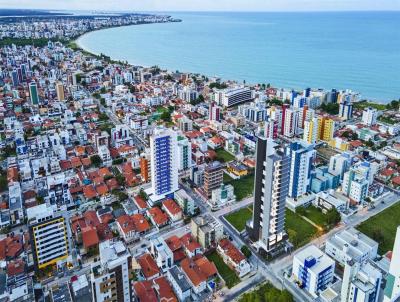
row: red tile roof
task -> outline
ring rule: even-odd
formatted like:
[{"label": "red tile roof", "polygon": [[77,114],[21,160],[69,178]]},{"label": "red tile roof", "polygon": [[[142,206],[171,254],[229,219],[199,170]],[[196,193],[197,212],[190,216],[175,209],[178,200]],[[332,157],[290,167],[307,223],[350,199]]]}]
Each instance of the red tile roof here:
[{"label": "red tile roof", "polygon": [[171,251],[175,251],[182,248],[183,245],[181,240],[180,239],[180,238],[175,235],[172,236],[166,239],[166,243],[171,250]]},{"label": "red tile roof", "polygon": [[170,213],[173,215],[175,215],[181,213],[182,211],[181,209],[175,201],[171,199],[168,199],[163,202],[163,205],[168,211]]},{"label": "red tile roof", "polygon": [[22,274],[25,272],[25,267],[26,267],[25,263],[22,259],[19,259],[11,261],[7,264],[7,273],[8,277],[10,277]]},{"label": "red tile roof", "polygon": [[129,215],[123,215],[117,218],[117,222],[122,230],[123,233],[127,234],[127,233],[136,231],[136,229],[135,225],[133,221]]},{"label": "red tile roof", "polygon": [[137,260],[141,268],[143,274],[146,279],[150,279],[153,277],[154,277],[160,273],[159,269],[155,261],[152,257],[151,255],[146,253],[138,258]]},{"label": "red tile roof", "polygon": [[96,246],[99,244],[99,240],[97,232],[95,228],[91,226],[87,226],[82,229],[82,241],[85,248],[87,249],[91,247]]},{"label": "red tile roof", "polygon": [[89,199],[93,199],[93,198],[97,197],[97,193],[94,187],[92,186],[94,185],[88,185],[83,188],[83,193],[85,197],[85,198]]},{"label": "red tile roof", "polygon": [[97,227],[100,223],[98,216],[97,217],[96,211],[92,210],[88,211],[86,211],[83,216],[84,216],[86,224],[92,226]]},{"label": "red tile roof", "polygon": [[96,186],[96,191],[98,194],[99,195],[105,195],[109,193],[109,190],[106,184],[104,183],[102,183]]},{"label": "red tile roof", "polygon": [[72,167],[77,168],[82,166],[82,163],[79,157],[75,157],[71,158],[71,163]]},{"label": "red tile roof", "polygon": [[162,211],[159,207],[154,207],[148,210],[149,215],[152,217],[152,218],[155,223],[159,226],[166,224],[168,221],[168,217],[166,213]]},{"label": "red tile roof", "polygon": [[158,300],[155,292],[153,288],[153,283],[150,281],[138,281],[140,282],[136,282],[133,284],[134,290],[138,299],[138,301],[143,302],[158,302]]},{"label": "red tile roof", "polygon": [[218,244],[224,251],[225,255],[227,255],[231,260],[237,264],[238,264],[242,261],[245,260],[245,256],[241,253],[241,251],[234,246],[230,240],[226,239],[222,239]]},{"label": "red tile roof", "polygon": [[98,171],[99,175],[103,177],[110,176],[112,176],[113,175],[107,167],[102,167],[104,168],[100,168]]},{"label": "red tile roof", "polygon": [[146,209],[148,206],[145,200],[138,195],[134,197],[134,200],[137,206],[142,209]]},{"label": "red tile roof", "polygon": [[155,278],[154,283],[158,285],[156,288],[157,293],[158,291],[159,300],[162,301],[174,302],[178,302],[177,298],[175,295],[171,286],[165,277],[160,277],[156,279]]},{"label": "red tile roof", "polygon": [[182,269],[190,280],[194,286],[197,286],[203,282],[207,281],[207,276],[200,269],[191,259],[187,258],[186,258],[182,260],[180,264]]},{"label": "red tile roof", "polygon": [[150,225],[149,223],[142,214],[135,214],[131,216],[132,221],[133,221],[137,232],[141,232],[140,233],[148,231],[150,229]]},{"label": "red tile roof", "polygon": [[23,243],[22,236],[18,235],[17,235],[13,237],[7,237],[0,241],[0,260],[10,259],[16,258],[23,250]]}]

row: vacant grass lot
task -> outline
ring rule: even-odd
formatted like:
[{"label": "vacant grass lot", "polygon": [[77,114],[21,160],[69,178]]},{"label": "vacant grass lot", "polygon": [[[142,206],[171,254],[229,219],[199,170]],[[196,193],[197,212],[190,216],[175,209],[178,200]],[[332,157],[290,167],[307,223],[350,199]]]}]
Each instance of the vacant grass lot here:
[{"label": "vacant grass lot", "polygon": [[230,288],[234,286],[240,282],[239,278],[236,274],[229,266],[225,264],[223,260],[218,254],[215,250],[213,253],[207,256],[207,258],[215,264],[220,275],[224,280],[227,287]]},{"label": "vacant grass lot", "polygon": [[313,207],[312,205],[307,207],[302,209],[302,210],[299,214],[306,217],[319,226],[327,230],[331,229],[334,226],[329,225],[327,221],[327,216],[329,216],[325,214],[320,210],[314,206]]},{"label": "vacant grass lot", "polygon": [[226,216],[225,217],[226,220],[234,227],[240,232],[244,230],[245,228],[246,222],[252,218],[252,211],[251,207],[247,207],[241,209]]},{"label": "vacant grass lot", "polygon": [[254,174],[250,174],[240,179],[232,180],[224,183],[229,184],[231,184],[234,188],[234,192],[236,196],[236,201],[240,201],[245,198],[250,196],[253,194],[254,186]]},{"label": "vacant grass lot", "polygon": [[234,160],[236,158],[233,155],[223,149],[217,149],[216,152],[217,156],[216,160],[223,162],[229,162]]},{"label": "vacant grass lot", "polygon": [[388,251],[393,249],[394,242],[397,228],[400,224],[400,204],[398,201],[397,203],[378,214],[370,218],[364,222],[357,226],[357,229],[366,235],[370,237],[379,243],[379,253],[384,254]]},{"label": "vacant grass lot", "polygon": [[[285,219],[286,230],[289,236],[289,239],[296,249],[308,243],[318,235],[318,229],[305,220],[299,215],[287,209],[286,212],[286,221]],[[240,232],[245,229],[246,221],[252,218],[252,207],[251,206],[242,209],[233,213],[226,215],[225,218],[228,222]]]},{"label": "vacant grass lot", "polygon": [[286,221],[285,219],[286,230],[289,236],[289,241],[293,244],[295,249],[296,249],[306,244],[316,237],[318,231],[315,227],[305,220],[299,215],[287,209],[286,212]]}]

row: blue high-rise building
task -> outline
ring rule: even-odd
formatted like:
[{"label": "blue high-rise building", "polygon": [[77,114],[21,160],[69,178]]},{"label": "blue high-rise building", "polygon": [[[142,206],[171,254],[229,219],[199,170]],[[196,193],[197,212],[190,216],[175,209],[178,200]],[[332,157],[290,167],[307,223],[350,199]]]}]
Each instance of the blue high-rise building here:
[{"label": "blue high-rise building", "polygon": [[152,191],[153,196],[150,198],[154,201],[156,201],[172,194],[178,190],[178,166],[179,160],[177,144],[177,136],[176,132],[170,129],[162,128],[157,128],[150,140],[151,158],[151,169]]},{"label": "blue high-rise building", "polygon": [[288,196],[291,198],[297,198],[305,194],[310,190],[312,173],[313,168],[313,164],[316,153],[312,144],[308,144],[301,141],[292,142],[287,149],[287,151],[291,161],[290,168],[290,174],[289,191]]}]

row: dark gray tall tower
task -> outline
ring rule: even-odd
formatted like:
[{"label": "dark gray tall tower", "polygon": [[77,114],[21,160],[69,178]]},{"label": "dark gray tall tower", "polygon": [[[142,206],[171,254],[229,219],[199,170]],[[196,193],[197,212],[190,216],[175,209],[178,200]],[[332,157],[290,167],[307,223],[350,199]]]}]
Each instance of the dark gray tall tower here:
[{"label": "dark gray tall tower", "polygon": [[247,229],[249,236],[252,241],[257,243],[259,247],[269,253],[273,253],[286,242],[287,236],[285,229],[285,203],[289,188],[290,170],[290,159],[286,154],[285,150],[278,148],[272,139],[258,137],[257,141],[256,158],[253,215],[252,220],[247,222]]}]

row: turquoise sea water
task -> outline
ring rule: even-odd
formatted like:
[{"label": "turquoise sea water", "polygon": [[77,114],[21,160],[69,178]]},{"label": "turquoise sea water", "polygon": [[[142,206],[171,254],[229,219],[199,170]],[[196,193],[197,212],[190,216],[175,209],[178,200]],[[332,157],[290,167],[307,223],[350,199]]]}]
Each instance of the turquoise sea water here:
[{"label": "turquoise sea water", "polygon": [[148,66],[158,65],[163,68],[188,72],[196,72],[210,76],[219,76],[224,79],[245,80],[249,83],[269,83],[278,87],[301,89],[307,87],[331,89],[332,88],[343,89],[348,88],[359,92],[365,97],[384,102],[400,98],[400,12],[331,12],[329,13],[170,13],[174,17],[183,19],[181,23],[156,24],[113,28],[89,33],[80,38],[79,43],[83,48],[95,53],[103,53],[115,59],[126,60],[133,64]]}]

